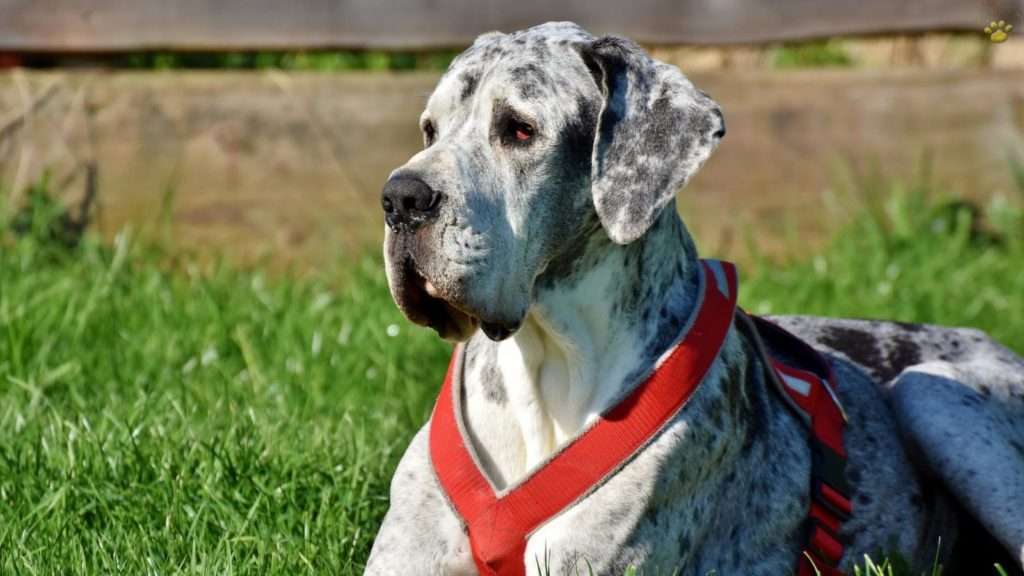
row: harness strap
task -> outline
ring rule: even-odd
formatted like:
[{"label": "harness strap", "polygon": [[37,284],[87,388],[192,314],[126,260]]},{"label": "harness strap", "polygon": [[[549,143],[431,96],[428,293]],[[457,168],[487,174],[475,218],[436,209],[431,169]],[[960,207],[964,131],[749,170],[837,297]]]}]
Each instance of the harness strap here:
[{"label": "harness strap", "polygon": [[[841,404],[834,391],[835,379],[830,365],[820,354],[804,342],[770,321],[740,311],[736,314],[741,326],[751,339],[766,368],[766,375],[790,408],[809,429],[812,459],[811,468],[811,503],[808,511],[806,545],[797,567],[797,576],[843,576],[838,567],[845,549],[845,544],[839,534],[843,522],[852,515],[851,492],[845,473],[847,457],[843,443],[843,434],[847,419]],[[771,341],[780,344],[789,355],[809,364],[807,370],[792,367],[771,356],[763,343],[761,333],[766,333]]]},{"label": "harness strap", "polygon": [[[630,394],[519,484],[499,494],[481,469],[462,422],[461,395],[462,346],[456,348],[430,422],[429,441],[432,466],[442,488],[467,530],[473,559],[481,576],[525,576],[527,538],[538,528],[601,485],[652,438],[684,406],[715,360],[735,317],[750,336],[764,362],[768,378],[791,409],[809,429],[812,456],[811,505],[808,512],[806,548],[797,565],[797,576],[844,576],[838,568],[845,549],[839,530],[852,511],[845,474],[846,453],[842,443],[846,417],[833,390],[834,380],[830,365],[812,348],[773,323],[737,311],[737,270],[729,263],[702,260],[702,299],[680,342],[659,360],[653,373]],[[761,333],[790,347],[785,353],[811,365],[806,370],[791,367],[770,356],[761,339]]]},{"label": "harness strap", "polygon": [[499,495],[481,470],[463,431],[457,373],[461,368],[461,349],[454,355],[430,422],[430,452],[432,464],[441,486],[467,529],[473,557],[480,574],[490,576],[523,576],[526,570],[525,553],[527,539],[532,532],[601,485],[652,438],[685,404],[711,367],[732,324],[737,298],[736,269],[729,263],[702,260],[702,298],[680,343],[662,357],[653,373],[622,401],[600,417],[596,422],[522,482]]}]

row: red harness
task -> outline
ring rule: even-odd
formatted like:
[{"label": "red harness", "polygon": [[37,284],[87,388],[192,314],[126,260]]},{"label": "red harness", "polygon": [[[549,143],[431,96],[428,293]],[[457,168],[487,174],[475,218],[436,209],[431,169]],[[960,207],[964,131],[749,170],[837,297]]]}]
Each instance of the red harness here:
[{"label": "red harness", "polygon": [[843,441],[846,416],[834,391],[836,386],[834,375],[828,362],[809,345],[780,327],[762,318],[748,316],[753,323],[756,339],[760,340],[762,336],[777,350],[803,367],[798,369],[769,356],[768,360],[774,371],[774,383],[795,413],[809,429],[812,458],[811,501],[807,523],[807,545],[798,563],[797,576],[842,576],[843,572],[838,569],[845,547],[839,533],[842,523],[849,519],[853,509],[849,498],[851,491],[845,475],[846,454]]},{"label": "red harness", "polygon": [[[437,479],[467,529],[473,557],[481,576],[522,576],[526,574],[525,553],[528,536],[549,520],[600,486],[639,450],[684,406],[716,359],[736,313],[737,275],[731,263],[702,260],[703,278],[702,299],[680,342],[660,360],[653,373],[626,397],[528,477],[499,496],[481,470],[462,427],[459,387],[453,385],[455,370],[461,370],[461,348],[453,356],[430,422],[430,456]],[[809,544],[797,570],[800,576],[814,576],[811,559],[823,576],[840,575],[835,568],[844,548],[835,535],[850,510],[845,481],[839,485],[831,475],[819,473],[821,463],[841,475],[845,457],[842,444],[842,414],[823,380],[813,373],[775,363],[797,410],[812,430],[814,493],[809,518]],[[807,394],[787,388],[792,385]]]}]

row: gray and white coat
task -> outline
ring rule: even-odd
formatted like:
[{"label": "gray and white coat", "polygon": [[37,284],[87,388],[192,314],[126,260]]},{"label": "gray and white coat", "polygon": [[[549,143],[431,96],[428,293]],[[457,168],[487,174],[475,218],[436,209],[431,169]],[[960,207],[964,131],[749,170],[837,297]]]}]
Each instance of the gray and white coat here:
[{"label": "gray and white coat", "polygon": [[[384,189],[386,270],[395,302],[412,321],[435,328],[446,339],[466,342],[463,413],[470,440],[490,481],[500,490],[514,485],[637,385],[675,340],[698,301],[698,253],[674,206],[675,192],[701,167],[726,132],[722,110],[674,67],[653,60],[633,43],[617,37],[596,38],[572,23],[550,23],[512,34],[486,33],[454,61],[432,95],[421,118],[426,147],[393,173]],[[842,531],[848,542],[844,567],[871,553],[898,553],[919,567],[930,563],[941,537],[946,560],[962,525],[979,532],[1019,565],[1024,549],[1024,361],[975,331],[884,323],[794,317],[775,319],[828,354],[850,422],[846,438],[855,514]],[[631,565],[648,574],[784,574],[793,570],[805,543],[803,527],[809,505],[810,455],[807,432],[766,382],[761,361],[744,335],[733,328],[706,379],[685,406],[637,456],[590,495],[531,533],[524,560],[531,574],[541,565],[554,574],[621,574]],[[366,567],[366,574],[476,574],[466,533],[430,468],[426,424],[412,440],[391,482],[391,504]]]}]

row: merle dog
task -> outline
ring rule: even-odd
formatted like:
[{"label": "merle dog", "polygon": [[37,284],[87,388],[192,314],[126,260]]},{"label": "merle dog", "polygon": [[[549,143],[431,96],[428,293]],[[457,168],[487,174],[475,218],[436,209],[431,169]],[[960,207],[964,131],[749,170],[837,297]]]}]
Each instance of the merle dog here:
[{"label": "merle dog", "polygon": [[[674,195],[710,155],[726,132],[721,108],[674,67],[653,60],[627,39],[593,36],[572,23],[550,23],[512,34],[486,33],[454,61],[432,95],[420,120],[425,148],[392,174],[384,189],[387,273],[394,300],[409,319],[465,345],[460,372],[465,433],[490,483],[499,491],[516,485],[623,397],[673,344],[697,303],[700,268],[695,247],[675,208]],[[1015,570],[1024,555],[1024,361],[977,331],[879,322],[781,316],[775,320],[827,354],[849,419],[845,440],[854,513],[841,530],[847,544],[841,565],[847,570],[865,554],[896,553],[918,567],[931,564],[941,538],[940,558],[947,562],[956,542],[991,542]],[[650,573],[784,574],[792,571],[804,546],[811,460],[807,432],[769,385],[751,340],[734,326],[704,381],[686,404],[637,455],[588,495],[531,533],[523,559],[530,572],[620,574],[632,565]],[[476,574],[466,530],[440,487],[428,451],[428,423],[410,444],[393,478],[390,507],[371,554],[366,574]]]}]

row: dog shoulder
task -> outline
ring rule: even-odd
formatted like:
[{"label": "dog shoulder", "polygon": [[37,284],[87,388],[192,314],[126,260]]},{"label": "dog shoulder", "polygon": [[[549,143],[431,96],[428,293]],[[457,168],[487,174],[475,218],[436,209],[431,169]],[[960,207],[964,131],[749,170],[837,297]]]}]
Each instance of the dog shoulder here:
[{"label": "dog shoulder", "polygon": [[425,574],[474,574],[471,554],[461,524],[451,509],[432,469],[429,456],[429,423],[419,431],[410,443],[393,476],[390,491],[390,506],[375,540],[365,574],[370,575],[388,575],[414,572]]}]

